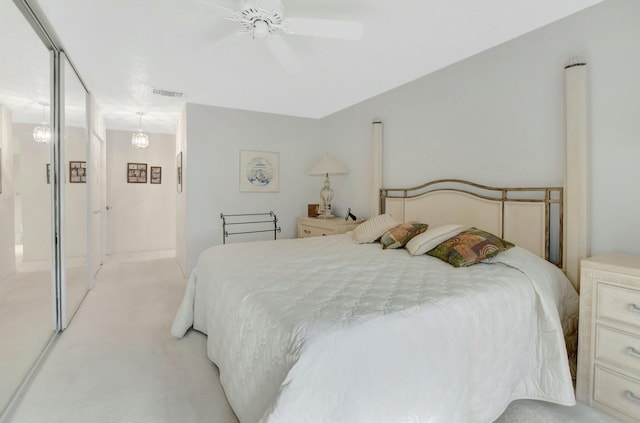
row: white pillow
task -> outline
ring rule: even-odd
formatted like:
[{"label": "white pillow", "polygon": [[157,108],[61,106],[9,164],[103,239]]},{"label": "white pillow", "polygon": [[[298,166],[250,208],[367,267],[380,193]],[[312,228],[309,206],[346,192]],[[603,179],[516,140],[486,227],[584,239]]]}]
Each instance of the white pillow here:
[{"label": "white pillow", "polygon": [[449,224],[431,228],[430,228],[425,232],[412,238],[405,246],[405,247],[411,255],[422,255],[434,248],[441,243],[459,234],[465,229],[465,225],[453,224]]},{"label": "white pillow", "polygon": [[400,224],[400,223],[390,215],[386,214],[382,214],[372,218],[364,222],[356,227],[352,235],[354,242],[362,244],[363,243],[372,243],[381,237],[388,230]]}]

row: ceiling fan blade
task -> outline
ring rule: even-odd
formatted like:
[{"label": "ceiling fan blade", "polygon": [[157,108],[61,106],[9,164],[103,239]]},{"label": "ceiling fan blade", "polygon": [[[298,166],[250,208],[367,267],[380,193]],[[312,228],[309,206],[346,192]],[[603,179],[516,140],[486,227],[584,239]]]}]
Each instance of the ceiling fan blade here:
[{"label": "ceiling fan blade", "polygon": [[282,10],[283,6],[281,0],[256,0],[255,5],[261,8],[269,10]]},{"label": "ceiling fan blade", "polygon": [[234,0],[195,0],[208,6],[216,8],[224,11],[230,13],[234,11],[233,7],[237,7],[238,3]]},{"label": "ceiling fan blade", "polygon": [[265,44],[271,53],[282,67],[289,73],[295,73],[302,70],[302,65],[294,52],[286,41],[280,37],[272,37],[265,40]]},{"label": "ceiling fan blade", "polygon": [[290,34],[310,36],[349,40],[357,40],[361,38],[364,30],[363,22],[320,19],[306,18],[291,18],[286,20],[284,31]]}]

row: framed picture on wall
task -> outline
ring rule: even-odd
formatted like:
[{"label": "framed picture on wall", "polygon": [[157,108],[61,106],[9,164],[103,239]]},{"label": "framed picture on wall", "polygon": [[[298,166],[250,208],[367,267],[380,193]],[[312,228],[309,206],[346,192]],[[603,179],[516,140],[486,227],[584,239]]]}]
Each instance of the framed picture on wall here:
[{"label": "framed picture on wall", "polygon": [[275,152],[268,152],[240,150],[240,192],[279,192],[279,153]]},{"label": "framed picture on wall", "polygon": [[50,165],[48,162],[46,165],[46,178],[47,184],[50,184]]},{"label": "framed picture on wall", "polygon": [[161,180],[162,168],[159,166],[151,166],[150,169],[150,183],[153,184],[161,184]]},{"label": "framed picture on wall", "polygon": [[70,183],[86,183],[86,161],[69,161],[69,179]]},{"label": "framed picture on wall", "polygon": [[147,183],[147,164],[139,163],[127,163],[127,183]]},{"label": "framed picture on wall", "polygon": [[177,179],[177,191],[178,193],[182,192],[182,152],[181,152],[177,155],[176,159]]}]

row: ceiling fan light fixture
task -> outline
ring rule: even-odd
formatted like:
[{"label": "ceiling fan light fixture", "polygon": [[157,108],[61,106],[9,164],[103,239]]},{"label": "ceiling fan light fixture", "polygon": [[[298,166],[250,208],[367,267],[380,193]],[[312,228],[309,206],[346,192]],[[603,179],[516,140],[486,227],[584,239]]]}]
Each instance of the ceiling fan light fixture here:
[{"label": "ceiling fan light fixture", "polygon": [[270,32],[269,24],[266,21],[259,19],[254,21],[253,26],[253,38],[256,39],[263,39],[267,38]]}]

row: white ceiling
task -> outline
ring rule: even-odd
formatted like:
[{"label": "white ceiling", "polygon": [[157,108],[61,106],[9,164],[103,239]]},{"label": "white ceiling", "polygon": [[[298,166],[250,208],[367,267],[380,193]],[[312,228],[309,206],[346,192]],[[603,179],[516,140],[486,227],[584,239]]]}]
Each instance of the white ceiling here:
[{"label": "white ceiling", "polygon": [[[364,35],[358,42],[288,35],[283,36],[302,62],[303,70],[293,74],[287,73],[270,54],[263,41],[232,35],[239,28],[237,23],[225,20],[225,12],[196,0],[37,0],[41,6],[89,88],[94,94],[106,118],[108,128],[130,130],[138,127],[136,111],[147,112],[142,124],[148,131],[173,133],[180,112],[185,102],[314,118],[320,118],[408,82],[602,1],[599,0],[284,0],[285,17],[305,17],[362,21],[364,25]],[[176,99],[152,95],[152,88],[186,92],[186,99]],[[240,6],[240,0],[205,0],[227,6]]]}]

